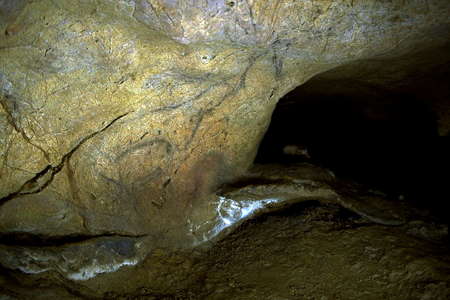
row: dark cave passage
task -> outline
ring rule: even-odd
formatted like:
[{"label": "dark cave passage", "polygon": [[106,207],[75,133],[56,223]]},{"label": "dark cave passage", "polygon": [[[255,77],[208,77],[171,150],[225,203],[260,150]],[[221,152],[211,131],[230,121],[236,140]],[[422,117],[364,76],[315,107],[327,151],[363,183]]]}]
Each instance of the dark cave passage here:
[{"label": "dark cave passage", "polygon": [[439,215],[443,214],[442,209],[450,193],[446,191],[448,164],[446,156],[450,149],[447,137],[440,137],[438,133],[436,118],[426,100],[407,93],[396,93],[368,88],[342,89],[346,92],[330,93],[317,93],[318,88],[310,89],[307,84],[294,90],[280,100],[272,116],[271,124],[260,146],[255,162],[261,164],[273,163],[288,164],[297,162],[308,161],[330,169],[340,178],[352,180],[384,192],[394,198],[404,197],[425,208],[430,208]]}]

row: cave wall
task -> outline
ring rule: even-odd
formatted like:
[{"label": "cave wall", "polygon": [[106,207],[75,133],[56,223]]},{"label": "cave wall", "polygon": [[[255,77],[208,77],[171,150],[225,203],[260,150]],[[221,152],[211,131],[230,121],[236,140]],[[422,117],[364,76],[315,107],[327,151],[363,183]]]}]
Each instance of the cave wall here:
[{"label": "cave wall", "polygon": [[[193,213],[198,220],[209,217],[215,189],[221,184],[239,176],[252,164],[259,144],[270,122],[272,112],[280,98],[315,75],[337,67],[351,65],[368,66],[373,59],[390,59],[390,68],[402,70],[415,64],[415,54],[422,50],[432,53],[448,41],[450,3],[444,0],[420,1],[172,1],[163,0],[109,1],[62,1],[40,0],[36,1],[0,1],[0,156],[0,231],[2,235],[25,234],[34,237],[125,237],[138,240],[144,235],[148,238],[139,251],[130,253],[121,263],[145,256],[146,248],[164,245],[191,247],[194,241],[189,226]],[[43,271],[28,261],[20,262],[29,273]],[[440,65],[441,56],[425,62],[426,66]],[[12,257],[20,257],[18,253],[8,248],[5,253]],[[41,253],[42,257],[56,257],[60,254]],[[2,263],[17,268],[17,262],[9,261]],[[70,270],[64,269],[61,273],[70,278]]]}]

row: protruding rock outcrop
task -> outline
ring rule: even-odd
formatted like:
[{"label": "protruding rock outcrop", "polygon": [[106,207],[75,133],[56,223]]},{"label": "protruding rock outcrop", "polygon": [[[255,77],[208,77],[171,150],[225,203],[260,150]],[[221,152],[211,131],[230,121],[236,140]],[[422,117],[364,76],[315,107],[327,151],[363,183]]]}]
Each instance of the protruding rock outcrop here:
[{"label": "protruding rock outcrop", "polygon": [[[404,63],[392,66],[400,70],[416,63],[411,58],[420,51],[431,51],[448,43],[450,4],[446,0],[414,1],[208,1],[129,0],[69,1],[38,0],[34,1],[0,1],[0,235],[13,242],[2,246],[3,258],[0,262],[4,267],[35,273],[52,270],[68,279],[89,279],[98,274],[126,269],[121,267],[135,264],[156,248],[179,249],[193,247],[191,217],[195,216],[197,224],[211,220],[211,213],[223,205],[215,194],[220,186],[242,176],[250,167],[278,100],[289,91],[322,72],[357,62],[363,66],[374,60],[402,58]],[[23,241],[43,242],[44,249],[24,250]],[[66,244],[79,244],[78,236],[89,246],[78,254]],[[73,255],[87,258],[78,270],[72,270]],[[440,57],[426,61],[426,66],[439,65]],[[50,241],[65,241],[60,249]],[[102,249],[91,257],[90,247]],[[238,204],[242,216],[248,206]],[[134,285],[129,283],[123,291],[131,291]],[[87,289],[95,290],[95,283]]]}]

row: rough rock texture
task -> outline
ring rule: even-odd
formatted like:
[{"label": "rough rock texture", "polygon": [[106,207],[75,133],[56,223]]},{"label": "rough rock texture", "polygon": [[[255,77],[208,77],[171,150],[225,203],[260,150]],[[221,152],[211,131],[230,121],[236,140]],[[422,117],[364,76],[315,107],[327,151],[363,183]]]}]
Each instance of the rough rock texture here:
[{"label": "rough rock texture", "polygon": [[[142,286],[170,294],[190,278],[187,271],[170,283],[154,280],[162,269],[178,270],[190,260],[156,258],[155,249],[189,249],[198,244],[198,237],[194,229],[210,221],[220,208],[222,198],[215,193],[218,187],[243,175],[251,165],[259,143],[270,121],[271,114],[279,98],[317,74],[336,68],[355,65],[370,66],[373,61],[400,61],[390,66],[399,71],[414,64],[419,53],[435,53],[448,43],[450,3],[446,0],[380,1],[240,1],[101,0],[97,1],[70,0],[4,1],[0,3],[0,232],[3,239],[1,264],[6,268],[17,270],[55,279],[79,293],[101,296],[109,291],[98,287],[105,281],[119,293],[131,292]],[[146,257],[163,265],[152,275],[125,266],[139,264]],[[448,57],[436,56],[422,63],[422,68],[431,68],[448,61]],[[142,278],[115,286],[130,270]],[[79,279],[86,280],[84,286],[74,282]]]},{"label": "rough rock texture", "polygon": [[[317,206],[313,203],[306,203],[292,208],[288,212],[273,214],[251,223],[220,243],[209,254],[212,258],[213,266],[205,275],[202,293],[193,293],[202,295],[201,299],[384,299],[444,299],[450,295],[448,260],[447,247],[424,240],[424,235],[419,238],[405,235],[405,231],[411,233],[414,228],[420,228],[423,224],[410,224],[401,228],[389,228],[366,224],[332,206]],[[439,232],[438,227],[430,231]]]}]

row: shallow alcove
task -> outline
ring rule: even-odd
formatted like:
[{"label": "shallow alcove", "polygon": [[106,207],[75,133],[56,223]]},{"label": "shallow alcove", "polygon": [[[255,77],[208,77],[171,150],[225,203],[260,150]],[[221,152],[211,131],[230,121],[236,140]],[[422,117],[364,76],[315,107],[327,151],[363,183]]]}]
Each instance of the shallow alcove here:
[{"label": "shallow alcove", "polygon": [[293,90],[280,100],[272,116],[271,123],[260,145],[255,163],[260,164],[277,163],[283,165],[306,161],[332,170],[339,178],[351,180],[385,192],[392,199],[406,199],[425,208],[431,208],[438,216],[445,203],[446,196],[445,173],[447,169],[448,137],[439,136],[436,115],[429,99],[407,90],[394,90],[372,85],[355,80],[328,80],[319,78],[311,81]]}]

